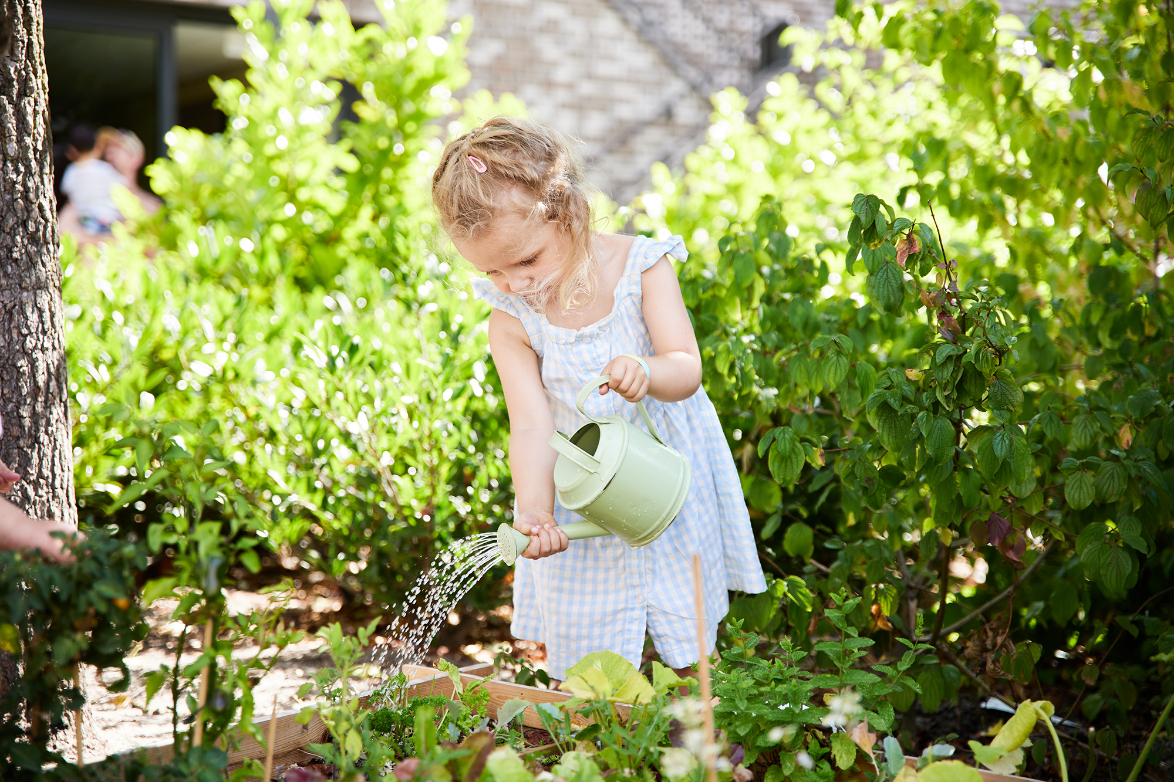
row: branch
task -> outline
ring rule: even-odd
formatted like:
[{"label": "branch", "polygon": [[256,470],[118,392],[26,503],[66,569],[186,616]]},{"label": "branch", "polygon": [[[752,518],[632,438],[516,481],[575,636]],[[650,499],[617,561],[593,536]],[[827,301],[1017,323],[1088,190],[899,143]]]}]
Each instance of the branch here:
[{"label": "branch", "polygon": [[[962,619],[955,622],[941,631],[947,636],[963,627],[976,617],[982,614],[1004,599],[1016,588],[1013,584]],[[1049,543],[1035,560],[1023,573],[1021,577],[1023,581],[1029,576],[1041,565],[1048,554],[1053,543]],[[917,639],[921,642],[933,642],[926,638]]]},{"label": "branch", "polygon": [[935,627],[929,643],[936,646],[941,634],[949,588],[949,577],[950,549],[949,545],[943,545],[942,554],[942,561],[940,573],[940,591],[937,615],[935,619]]}]

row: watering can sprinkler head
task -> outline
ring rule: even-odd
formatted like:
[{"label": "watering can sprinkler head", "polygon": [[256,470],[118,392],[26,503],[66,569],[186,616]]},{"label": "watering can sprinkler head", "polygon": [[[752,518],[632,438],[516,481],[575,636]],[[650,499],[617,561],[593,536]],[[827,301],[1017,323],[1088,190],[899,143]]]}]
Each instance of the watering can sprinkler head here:
[{"label": "watering can sprinkler head", "polygon": [[508,566],[512,566],[521,552],[529,546],[529,537],[514,529],[509,524],[501,523],[497,530],[497,542],[499,554],[503,562]]}]

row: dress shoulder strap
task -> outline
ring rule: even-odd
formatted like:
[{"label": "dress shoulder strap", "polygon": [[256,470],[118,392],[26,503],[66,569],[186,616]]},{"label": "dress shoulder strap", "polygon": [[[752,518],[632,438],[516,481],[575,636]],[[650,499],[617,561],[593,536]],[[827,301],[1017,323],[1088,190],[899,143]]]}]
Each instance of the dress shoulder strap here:
[{"label": "dress shoulder strap", "polygon": [[541,350],[542,335],[541,316],[536,315],[525,303],[520,297],[503,293],[489,280],[482,278],[472,278],[470,282],[473,290],[474,298],[488,303],[493,307],[514,316],[520,320],[536,352]]},{"label": "dress shoulder strap", "polygon": [[630,252],[626,274],[641,274],[653,265],[662,257],[666,255],[679,261],[685,261],[688,256],[682,237],[678,235],[673,235],[664,239],[654,239],[647,237],[637,237]]},{"label": "dress shoulder strap", "polygon": [[636,302],[642,302],[642,274],[666,255],[678,261],[685,261],[688,256],[682,237],[678,235],[674,235],[660,240],[642,236],[636,237],[630,250],[623,279],[626,287],[625,295],[630,295]]}]

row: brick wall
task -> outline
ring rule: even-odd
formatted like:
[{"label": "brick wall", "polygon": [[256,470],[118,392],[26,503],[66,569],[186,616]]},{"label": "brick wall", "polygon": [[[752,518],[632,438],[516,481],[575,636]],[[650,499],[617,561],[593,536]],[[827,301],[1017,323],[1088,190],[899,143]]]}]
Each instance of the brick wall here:
[{"label": "brick wall", "polygon": [[[474,27],[469,43],[470,91],[487,89],[496,95],[511,92],[526,102],[532,117],[542,120],[581,140],[593,180],[613,198],[624,203],[644,187],[651,163],[660,160],[676,166],[702,138],[710,110],[709,95],[731,85],[750,95],[758,91],[769,72],[760,72],[762,37],[781,23],[822,28],[834,14],[834,0],[450,0],[450,17],[473,16]],[[357,24],[380,20],[375,0],[343,0]],[[1004,11],[1027,18],[1037,0],[1003,0]],[[204,4],[233,5],[245,0],[171,0]],[[1051,7],[1073,8],[1080,0],[1047,0]]]},{"label": "brick wall", "polygon": [[[710,113],[709,94],[731,85],[751,94],[770,73],[759,73],[762,36],[781,22],[821,28],[834,14],[834,0],[451,0],[451,17],[472,14],[475,25],[469,42],[470,90],[487,89],[496,94],[511,92],[526,102],[532,116],[582,140],[594,181],[621,204],[643,189],[651,163],[660,160],[676,166],[701,139]],[[1028,17],[1035,0],[1004,0],[1005,11]],[[1074,7],[1080,0],[1050,0],[1051,6]]]}]

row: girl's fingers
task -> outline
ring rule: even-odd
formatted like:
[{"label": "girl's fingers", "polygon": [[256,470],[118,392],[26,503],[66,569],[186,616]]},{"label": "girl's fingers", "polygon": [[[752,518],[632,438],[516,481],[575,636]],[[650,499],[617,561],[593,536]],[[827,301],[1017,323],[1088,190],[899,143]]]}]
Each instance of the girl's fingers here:
[{"label": "girl's fingers", "polygon": [[534,527],[530,533],[530,543],[523,554],[526,558],[537,559],[542,558],[565,551],[569,543],[565,532],[560,529],[557,524],[548,524]]}]

